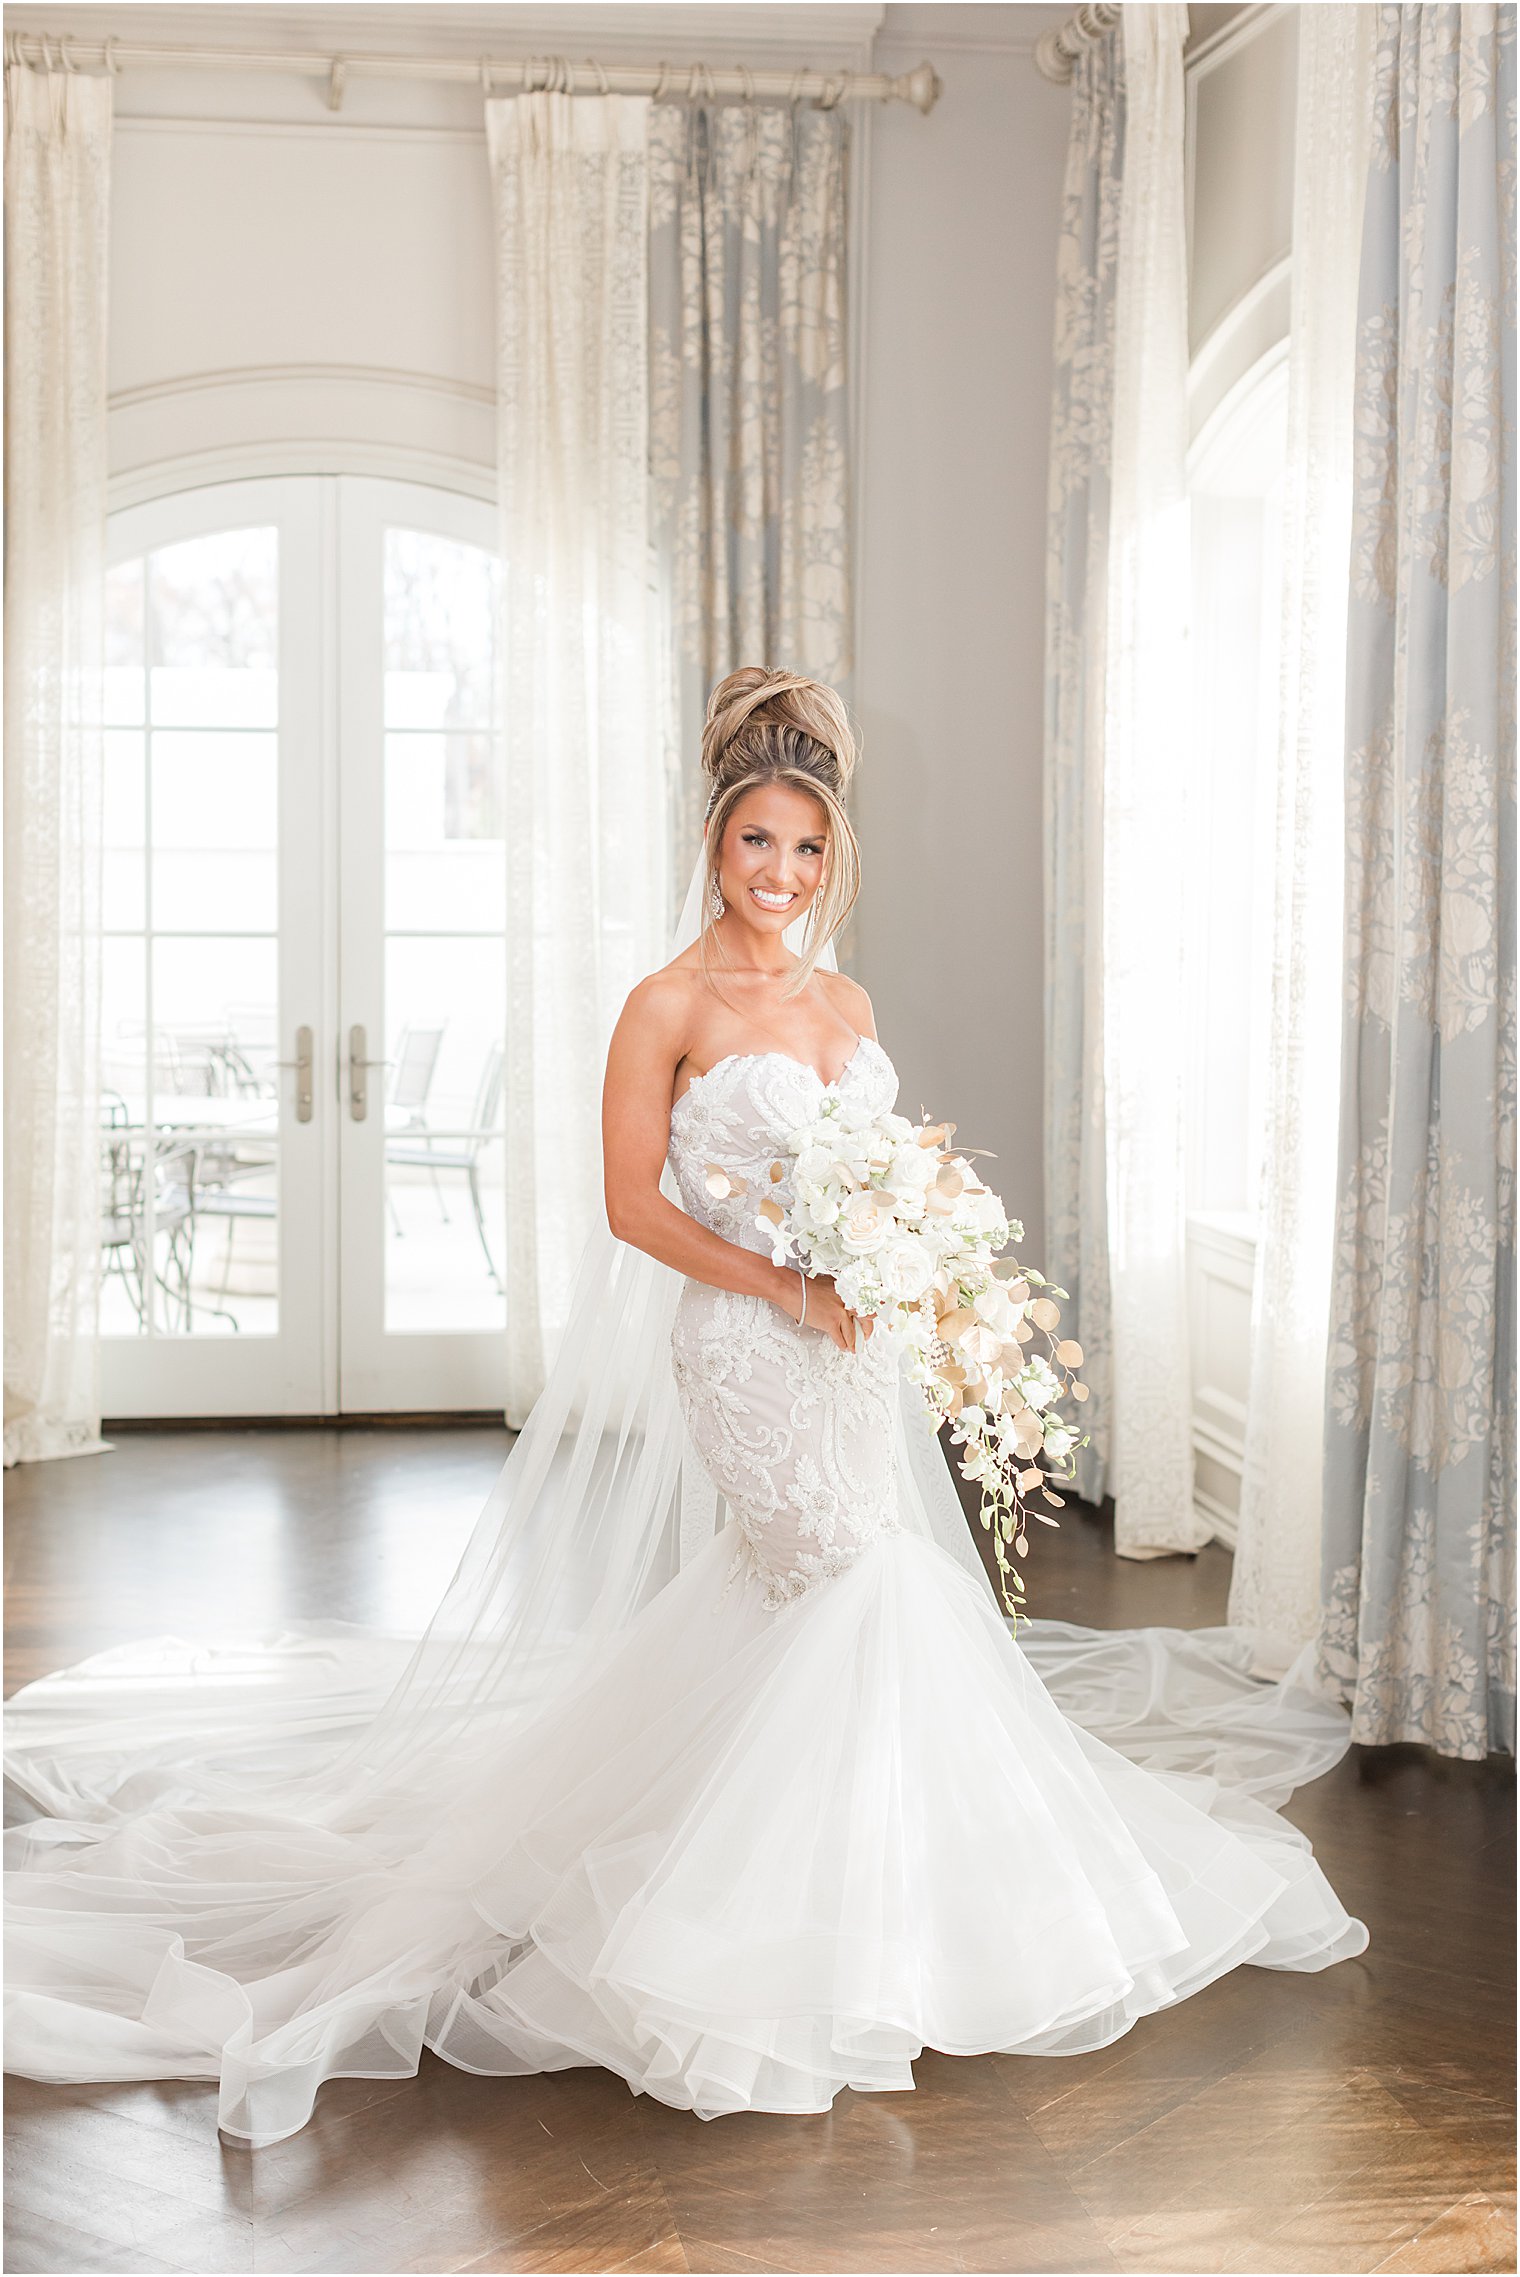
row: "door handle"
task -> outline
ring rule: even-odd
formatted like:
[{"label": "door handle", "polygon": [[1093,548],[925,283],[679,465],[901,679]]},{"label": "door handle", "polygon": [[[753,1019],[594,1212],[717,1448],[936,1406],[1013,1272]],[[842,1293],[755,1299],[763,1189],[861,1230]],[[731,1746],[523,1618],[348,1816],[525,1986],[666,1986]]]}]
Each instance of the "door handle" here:
[{"label": "door handle", "polygon": [[352,1120],[360,1123],[368,1117],[368,1070],[372,1067],[384,1067],[390,1064],[388,1060],[367,1058],[367,1033],[364,1024],[353,1024],[349,1030],[348,1063],[349,1108]]},{"label": "door handle", "polygon": [[314,1066],[314,1045],[313,1028],[302,1024],[295,1032],[295,1059],[275,1062],[276,1067],[295,1070],[297,1077],[295,1092],[295,1114],[297,1122],[305,1124],[311,1121],[314,1108],[313,1070]]}]

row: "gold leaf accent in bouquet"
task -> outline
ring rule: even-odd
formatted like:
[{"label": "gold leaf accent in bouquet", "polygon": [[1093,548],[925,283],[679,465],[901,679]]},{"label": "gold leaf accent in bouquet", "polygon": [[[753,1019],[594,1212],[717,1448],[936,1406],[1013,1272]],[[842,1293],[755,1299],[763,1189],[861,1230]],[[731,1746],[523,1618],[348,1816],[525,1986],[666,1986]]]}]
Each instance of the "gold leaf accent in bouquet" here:
[{"label": "gold leaf accent in bouquet", "polygon": [[[836,1206],[824,1216],[796,1199],[787,1210],[771,1197],[761,1203],[759,1224],[789,1231],[806,1268],[838,1277],[858,1311],[889,1332],[909,1330],[913,1372],[935,1428],[949,1424],[961,1474],[981,1486],[980,1525],[990,1533],[1003,1605],[1017,1627],[1026,1593],[1020,1567],[1029,1555],[1030,1520],[1052,1527],[1067,1503],[1050,1482],[1075,1478],[1077,1451],[1091,1442],[1058,1413],[1061,1399],[1086,1402],[1090,1389],[1074,1378],[1083,1350],[1072,1337],[1056,1338],[1066,1292],[1012,1254],[993,1255],[994,1231],[1003,1245],[1024,1240],[1024,1228],[981,1180],[966,1157],[986,1150],[949,1151],[956,1125],[922,1117],[919,1127],[818,1129],[797,1140],[824,1153],[823,1178]],[[932,1158],[904,1189],[890,1179],[893,1163],[911,1146]],[[915,1299],[890,1294],[903,1266],[912,1281],[920,1256],[930,1276]],[[770,1165],[770,1185],[779,1185],[788,1167],[784,1160]],[[1029,1350],[1038,1332],[1047,1340],[1043,1351]],[[1025,1499],[1037,1494],[1048,1510]]]}]

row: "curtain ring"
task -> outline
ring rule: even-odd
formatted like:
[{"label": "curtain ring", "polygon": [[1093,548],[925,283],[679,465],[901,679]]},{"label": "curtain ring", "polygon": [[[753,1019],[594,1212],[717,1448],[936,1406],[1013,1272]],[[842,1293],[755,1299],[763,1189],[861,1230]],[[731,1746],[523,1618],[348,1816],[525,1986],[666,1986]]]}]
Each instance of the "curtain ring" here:
[{"label": "curtain ring", "polygon": [[657,76],[652,98],[653,102],[658,103],[664,98],[670,69],[669,63],[662,59],[658,66]]},{"label": "curtain ring", "polygon": [[482,56],[480,60],[480,83],[484,100],[490,100],[492,96],[492,76],[490,62],[486,56]]},{"label": "curtain ring", "polygon": [[737,66],[743,85],[743,100],[746,105],[753,106],[755,99],[754,72],[747,64],[742,63]]},{"label": "curtain ring", "polygon": [[824,111],[832,111],[837,108],[847,90],[849,74],[839,74],[830,76],[827,80],[823,91],[818,98],[817,107]]},{"label": "curtain ring", "polygon": [[567,95],[573,95],[575,91],[575,67],[566,56],[561,56],[555,59],[556,67],[557,91]]},{"label": "curtain ring", "polygon": [[599,60],[592,58],[586,58],[588,66],[596,72],[599,85],[599,91],[602,96],[608,96],[612,92],[606,71]]},{"label": "curtain ring", "polygon": [[113,34],[105,41],[105,61],[109,74],[113,77],[119,75],[121,67],[117,54],[118,36]]}]

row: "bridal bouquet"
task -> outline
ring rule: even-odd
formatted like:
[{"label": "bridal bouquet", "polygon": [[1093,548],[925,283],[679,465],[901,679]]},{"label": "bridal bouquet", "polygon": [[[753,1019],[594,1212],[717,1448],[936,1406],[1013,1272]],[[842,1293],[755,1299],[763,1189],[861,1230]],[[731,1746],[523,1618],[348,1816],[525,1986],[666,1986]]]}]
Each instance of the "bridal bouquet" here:
[{"label": "bridal bouquet", "polygon": [[936,1429],[949,1424],[952,1443],[962,1448],[961,1473],[981,1485],[980,1523],[992,1533],[1004,1605],[1017,1621],[1024,1589],[1017,1563],[1029,1552],[1028,1519],[1055,1527],[1059,1521],[1029,1498],[1059,1510],[1065,1503],[1050,1481],[1074,1476],[1076,1450],[1088,1441],[1060,1411],[1061,1400],[1086,1401],[1089,1389],[1073,1375],[1083,1360],[1079,1343],[1057,1337],[1061,1291],[1004,1250],[1025,1233],[963,1155],[950,1152],[954,1123],[916,1124],[895,1112],[878,1117],[831,1091],[814,1118],[788,1134],[788,1162],[772,1161],[769,1182],[779,1184],[791,1168],[792,1205],[768,1194],[758,1205],[757,1226],[769,1237],[775,1262],[833,1278],[843,1303],[898,1341]]}]

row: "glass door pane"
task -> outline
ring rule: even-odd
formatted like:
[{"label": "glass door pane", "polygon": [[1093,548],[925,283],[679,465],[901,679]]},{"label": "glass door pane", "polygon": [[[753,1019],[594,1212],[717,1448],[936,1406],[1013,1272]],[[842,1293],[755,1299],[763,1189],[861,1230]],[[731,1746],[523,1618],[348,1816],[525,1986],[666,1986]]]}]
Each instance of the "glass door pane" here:
[{"label": "glass door pane", "polygon": [[505,1237],[501,1132],[505,879],[499,740],[495,732],[495,625],[500,583],[494,554],[454,536],[388,523],[383,530],[385,849],[384,903],[387,1070],[385,1329],[390,1333],[503,1332],[506,1323],[501,1267]]},{"label": "glass door pane", "polygon": [[[313,927],[321,922],[309,875],[321,798],[303,760],[313,738],[312,609],[317,503],[311,484],[228,484],[115,516],[109,569],[101,1159],[106,1413],[264,1413],[299,1399],[310,1413],[320,1409],[320,1264],[313,1240],[291,1241],[291,1212],[309,1235],[315,1214],[316,1149],[307,1123],[294,1123],[294,1085],[281,1065],[286,1027],[315,1026]],[[295,1000],[283,982],[302,973]]]},{"label": "glass door pane", "polygon": [[346,1037],[362,1028],[367,1059],[365,1118],[346,1113],[343,1138],[342,1391],[346,1407],[386,1411],[501,1408],[505,1342],[504,1249],[505,827],[495,645],[500,595],[493,512],[482,504],[406,484],[346,482],[343,519],[342,989]]}]

